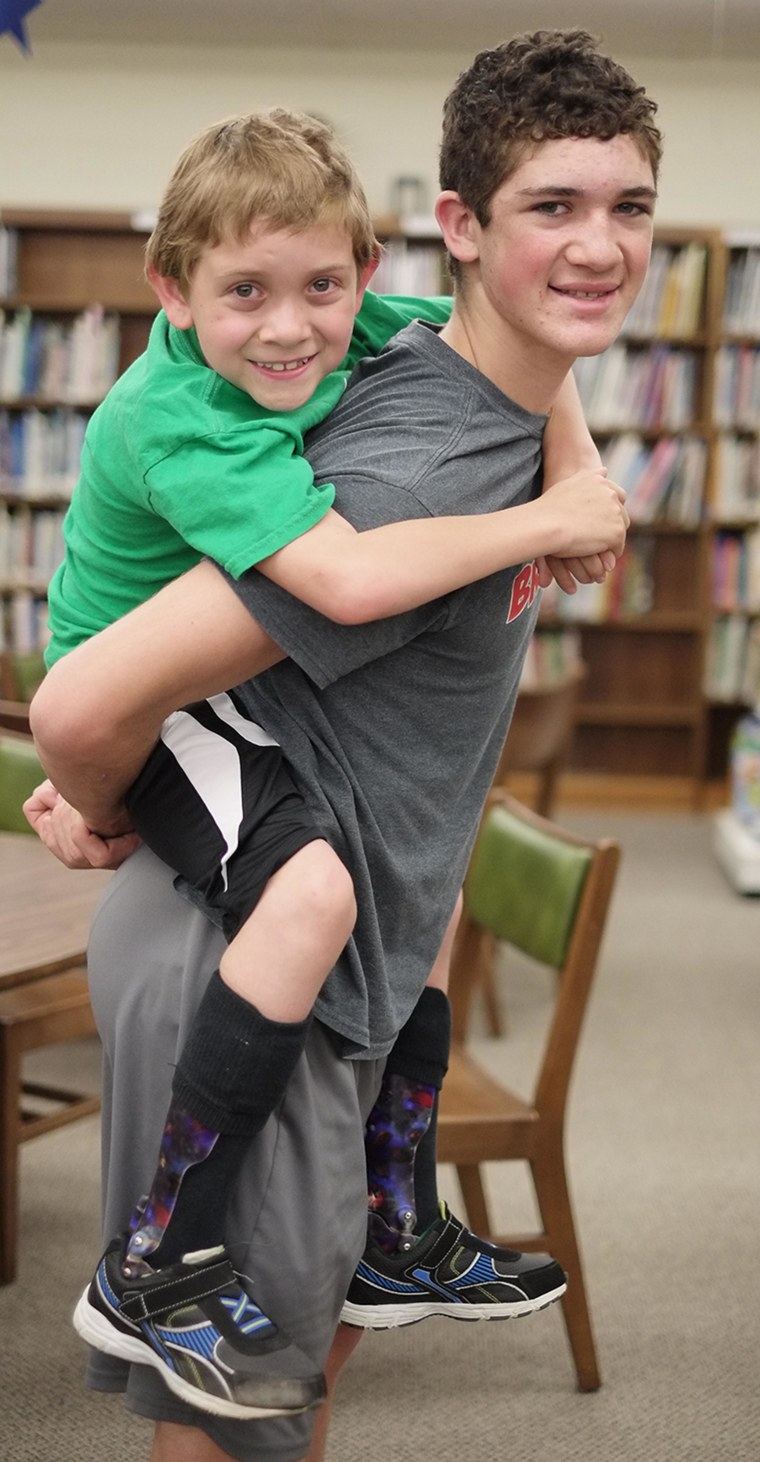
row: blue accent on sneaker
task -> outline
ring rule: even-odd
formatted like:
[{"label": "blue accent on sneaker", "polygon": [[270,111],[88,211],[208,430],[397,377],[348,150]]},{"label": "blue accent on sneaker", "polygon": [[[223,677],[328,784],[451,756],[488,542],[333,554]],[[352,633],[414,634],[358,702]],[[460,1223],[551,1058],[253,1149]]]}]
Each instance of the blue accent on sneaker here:
[{"label": "blue accent on sneaker", "polygon": [[370,1240],[350,1287],[340,1318],[346,1323],[366,1328],[381,1329],[412,1323],[438,1314],[462,1320],[512,1318],[542,1309],[563,1295],[567,1279],[561,1267],[548,1255],[522,1254],[493,1245],[472,1234],[442,1204],[440,1217],[407,1249],[390,1254]]},{"label": "blue accent on sneaker", "polygon": [[245,1419],[297,1414],[319,1405],[325,1398],[325,1380],[310,1358],[267,1316],[253,1298],[248,1280],[237,1274],[223,1248],[202,1252],[138,1278],[123,1277],[124,1242],[119,1238],[107,1250],[91,1283],[80,1299],[74,1317],[75,1328],[90,1345],[131,1362],[154,1365],[173,1394],[198,1409],[226,1417]]}]

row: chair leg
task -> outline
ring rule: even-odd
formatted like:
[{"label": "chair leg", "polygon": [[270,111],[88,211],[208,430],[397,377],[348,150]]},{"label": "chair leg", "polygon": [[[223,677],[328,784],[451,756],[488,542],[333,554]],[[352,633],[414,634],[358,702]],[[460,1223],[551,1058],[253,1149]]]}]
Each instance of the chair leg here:
[{"label": "chair leg", "polygon": [[462,1193],[466,1216],[470,1229],[481,1237],[486,1238],[490,1235],[490,1220],[479,1165],[458,1165],[456,1169]]},{"label": "chair leg", "polygon": [[19,1124],[20,1055],[12,1042],[12,1033],[5,1027],[0,1027],[0,1165],[0,1285],[8,1284],[16,1278],[18,1235],[18,1158]]},{"label": "chair leg", "polygon": [[561,1144],[545,1156],[534,1158],[531,1164],[539,1208],[552,1253],[567,1273],[568,1288],[561,1302],[570,1346],[577,1374],[579,1390],[587,1392],[596,1391],[601,1383],[581,1260],[566,1175]]},{"label": "chair leg", "polygon": [[482,991],[489,1034],[495,1038],[504,1038],[507,1032],[496,983],[494,966],[491,964],[484,970]]}]

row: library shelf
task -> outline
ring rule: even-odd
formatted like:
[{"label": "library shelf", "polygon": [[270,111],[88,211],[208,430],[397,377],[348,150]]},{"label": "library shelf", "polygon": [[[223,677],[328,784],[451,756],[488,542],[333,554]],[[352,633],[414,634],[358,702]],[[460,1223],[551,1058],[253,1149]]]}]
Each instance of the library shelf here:
[{"label": "library shelf", "polygon": [[712,619],[707,661],[707,689],[712,705],[711,716],[727,749],[737,719],[747,707],[760,702],[760,232],[745,230],[725,236],[725,287],[715,368],[714,417],[716,429],[715,471],[711,501],[711,581]]},{"label": "library shelf", "polygon": [[79,453],[87,421],[113,381],[144,349],[157,303],[143,273],[143,253],[149,230],[147,223],[125,213],[4,208],[0,212],[0,615],[0,649],[21,656],[37,650],[46,637],[46,584],[63,551],[61,531],[66,506],[78,474]]}]

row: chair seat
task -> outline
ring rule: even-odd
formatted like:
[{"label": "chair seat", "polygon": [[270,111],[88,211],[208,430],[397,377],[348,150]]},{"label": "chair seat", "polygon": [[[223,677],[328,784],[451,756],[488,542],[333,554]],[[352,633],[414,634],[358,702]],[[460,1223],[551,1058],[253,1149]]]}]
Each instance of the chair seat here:
[{"label": "chair seat", "polygon": [[447,1075],[439,1099],[438,1155],[441,1162],[462,1163],[471,1159],[473,1140],[477,1141],[480,1160],[503,1160],[517,1156],[528,1157],[532,1149],[532,1131],[538,1124],[539,1116],[535,1108],[490,1076],[465,1049],[455,1043],[452,1049]]}]

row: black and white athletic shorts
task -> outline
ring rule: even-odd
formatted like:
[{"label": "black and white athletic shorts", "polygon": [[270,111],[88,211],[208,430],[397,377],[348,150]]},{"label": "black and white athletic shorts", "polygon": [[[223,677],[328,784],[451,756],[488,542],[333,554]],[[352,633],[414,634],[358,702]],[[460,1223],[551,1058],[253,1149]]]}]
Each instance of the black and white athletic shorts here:
[{"label": "black and white athletic shorts", "polygon": [[146,844],[199,894],[207,910],[216,917],[229,941],[254,908],[272,874],[303,846],[324,836],[313,820],[284,760],[281,748],[265,730],[248,717],[232,691],[186,706],[165,720],[160,739],[125,799],[134,827]]}]

